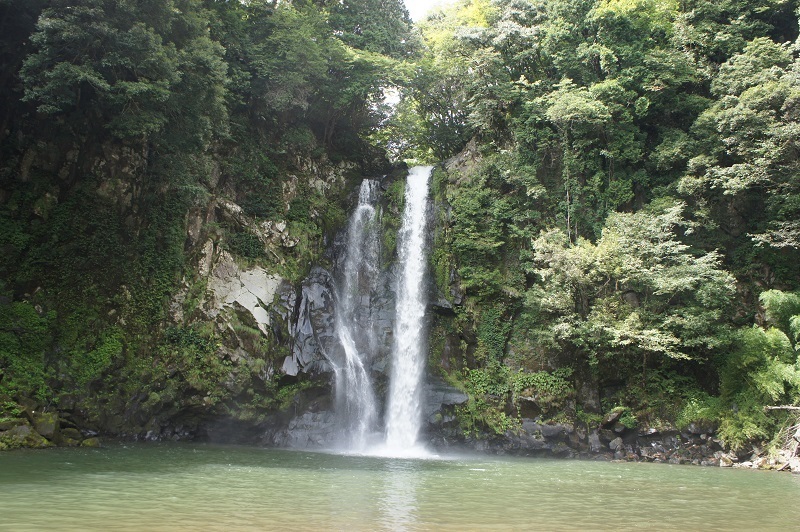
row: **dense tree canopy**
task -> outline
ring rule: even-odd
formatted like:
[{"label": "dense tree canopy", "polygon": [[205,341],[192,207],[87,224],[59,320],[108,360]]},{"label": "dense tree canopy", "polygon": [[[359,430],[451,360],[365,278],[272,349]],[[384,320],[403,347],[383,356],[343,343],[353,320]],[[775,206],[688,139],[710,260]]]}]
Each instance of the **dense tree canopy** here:
[{"label": "dense tree canopy", "polygon": [[[434,156],[454,155],[466,147],[438,193],[450,206],[438,244],[451,252],[434,255],[437,279],[444,292],[458,286],[467,296],[456,322],[464,334],[490,329],[505,339],[503,353],[510,368],[569,367],[596,380],[605,407],[630,407],[654,424],[677,416],[668,404],[687,400],[683,423],[704,418],[722,422],[724,438],[740,446],[750,438],[772,437],[775,426],[760,409],[767,403],[800,401],[794,382],[797,354],[791,351],[788,321],[779,330],[748,326],[776,304],[770,295],[798,289],[797,176],[798,6],[796,2],[674,2],[651,0],[499,0],[491,2],[463,0],[420,23],[426,49],[402,110],[416,109],[417,123],[398,115],[398,134],[415,127],[409,138],[425,139]],[[475,363],[502,380],[502,371],[477,348]],[[488,318],[498,312],[510,326],[499,328]],[[724,409],[740,404],[737,416]],[[424,149],[408,153],[425,158]]]}]

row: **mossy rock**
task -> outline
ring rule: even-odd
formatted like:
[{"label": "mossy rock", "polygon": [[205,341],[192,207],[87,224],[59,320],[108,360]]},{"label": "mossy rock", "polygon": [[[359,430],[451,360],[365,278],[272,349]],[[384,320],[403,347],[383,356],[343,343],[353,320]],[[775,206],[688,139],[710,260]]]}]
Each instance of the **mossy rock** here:
[{"label": "mossy rock", "polygon": [[101,447],[101,442],[99,438],[95,437],[91,437],[82,441],[80,444],[81,447],[97,448]]},{"label": "mossy rock", "polygon": [[0,433],[0,442],[4,443],[9,448],[44,448],[53,446],[53,444],[34,430],[31,426],[26,424],[18,426],[4,432]]},{"label": "mossy rock", "polygon": [[60,443],[62,446],[69,447],[76,447],[81,446],[81,441],[76,439],[70,438],[64,438],[63,435],[61,441],[60,439]]},{"label": "mossy rock", "polygon": [[77,428],[68,428],[62,429],[60,434],[63,442],[64,441],[69,439],[73,440],[77,440],[79,442],[83,439],[83,435]]},{"label": "mossy rock", "polygon": [[52,440],[57,436],[60,426],[60,421],[57,413],[51,412],[46,412],[32,415],[33,427],[38,433],[44,437]]},{"label": "mossy rock", "polygon": [[9,430],[14,428],[18,426],[27,425],[28,421],[23,418],[0,418],[0,432]]}]

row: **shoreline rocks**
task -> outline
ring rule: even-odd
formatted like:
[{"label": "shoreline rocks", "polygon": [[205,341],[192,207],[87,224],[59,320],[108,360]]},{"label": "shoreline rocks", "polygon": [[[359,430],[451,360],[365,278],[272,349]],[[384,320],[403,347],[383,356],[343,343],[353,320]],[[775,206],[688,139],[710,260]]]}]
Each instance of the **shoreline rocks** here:
[{"label": "shoreline rocks", "polygon": [[[788,451],[780,451],[777,457],[768,457],[757,449],[746,459],[727,449],[708,427],[688,427],[684,432],[672,429],[660,430],[649,427],[637,430],[626,427],[620,431],[612,419],[606,420],[597,428],[592,429],[581,424],[561,423],[547,423],[531,419],[522,419],[519,427],[503,434],[480,437],[465,436],[454,423],[447,427],[432,427],[432,444],[438,450],[444,451],[456,447],[464,447],[474,451],[496,454],[506,454],[523,456],[617,461],[664,463],[676,465],[692,465],[710,467],[750,468],[755,469],[789,471],[800,475],[800,456],[790,456]],[[603,429],[605,423],[614,426],[615,430]]]},{"label": "shoreline rocks", "polygon": [[32,408],[21,407],[18,417],[0,417],[0,451],[25,448],[30,449],[39,449],[57,447],[71,447],[78,446],[101,447],[101,442],[96,433],[89,431],[81,431],[68,420],[62,417],[55,411],[38,411]]}]

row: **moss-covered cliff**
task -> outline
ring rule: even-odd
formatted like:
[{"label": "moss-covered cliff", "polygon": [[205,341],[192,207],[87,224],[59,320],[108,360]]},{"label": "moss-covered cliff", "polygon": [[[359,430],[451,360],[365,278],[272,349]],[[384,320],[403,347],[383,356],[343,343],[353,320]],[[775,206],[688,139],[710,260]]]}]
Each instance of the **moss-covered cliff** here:
[{"label": "moss-covered cliff", "polygon": [[[3,62],[0,203],[0,419],[9,420],[57,411],[63,427],[136,437],[203,437],[217,418],[252,427],[315,386],[309,377],[282,369],[292,349],[291,329],[304,279],[314,266],[327,264],[326,247],[346,220],[350,192],[362,176],[380,175],[390,168],[383,155],[360,139],[381,117],[374,104],[387,80],[392,58],[345,44],[349,29],[334,30],[315,5],[184,1],[163,2],[7,2],[0,6]],[[410,23],[400,10],[394,32],[410,32]],[[17,445],[19,438],[8,436],[6,444]]]}]

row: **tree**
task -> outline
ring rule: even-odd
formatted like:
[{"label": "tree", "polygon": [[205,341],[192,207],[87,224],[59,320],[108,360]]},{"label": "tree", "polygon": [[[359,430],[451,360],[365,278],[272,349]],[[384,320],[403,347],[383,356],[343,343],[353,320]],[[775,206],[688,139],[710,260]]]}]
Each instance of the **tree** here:
[{"label": "tree", "polygon": [[1,0],[0,5],[0,106],[3,110],[0,116],[0,140],[4,139],[13,116],[21,110],[19,101],[22,96],[22,88],[19,76],[19,70],[30,49],[29,37],[35,29],[36,22],[46,3],[46,0]]},{"label": "tree", "polygon": [[723,63],[735,54],[741,52],[748,41],[760,36],[769,37],[777,42],[785,42],[796,35],[796,2],[789,1],[753,0],[689,0],[681,3],[682,8],[678,21],[677,44],[695,55],[699,61],[718,65]]},{"label": "tree", "polygon": [[592,146],[600,128],[612,118],[606,104],[593,98],[588,89],[578,87],[569,79],[564,79],[556,86],[556,90],[540,98],[537,102],[545,107],[544,116],[558,129],[562,151],[561,171],[564,190],[563,208],[566,232],[568,240],[573,241],[578,238],[579,231],[576,213],[580,210],[582,197],[581,188],[586,182],[586,160],[578,154]]},{"label": "tree", "polygon": [[649,357],[655,357],[661,365],[671,359],[704,360],[725,342],[725,314],[734,292],[733,277],[720,268],[720,256],[714,252],[696,255],[676,237],[678,228],[687,225],[681,214],[685,206],[679,203],[661,205],[634,214],[610,213],[597,245],[582,239],[571,245],[563,231],[557,229],[544,232],[533,242],[534,256],[529,270],[539,279],[527,296],[528,305],[533,306],[554,339],[573,353],[601,366],[618,367],[638,358],[646,370]]},{"label": "tree", "polygon": [[[699,116],[693,127],[695,156],[690,159],[687,171],[681,182],[681,189],[684,194],[702,197],[709,204],[723,211],[719,216],[724,227],[730,232],[751,233],[757,246],[767,246],[788,251],[800,249],[800,225],[797,221],[800,216],[800,147],[798,129],[800,94],[798,79],[800,64],[796,51],[765,38],[758,38],[748,43],[740,54],[735,55],[721,67],[711,86],[716,102]],[[745,219],[725,217],[729,211],[748,212]]]},{"label": "tree", "polygon": [[329,23],[335,35],[339,36],[343,42],[354,48],[388,56],[397,59],[406,59],[414,53],[419,45],[418,39],[412,28],[412,22],[402,0],[343,0],[330,3]]},{"label": "tree", "polygon": [[[443,159],[457,154],[478,131],[481,126],[491,121],[498,95],[494,92],[498,62],[490,57],[492,51],[485,50],[485,31],[494,15],[495,6],[487,0],[470,0],[457,3],[431,16],[419,24],[425,49],[423,57],[416,62],[404,96],[412,98],[423,128],[422,138],[436,157]],[[486,109],[474,112],[474,117],[469,116],[473,110],[482,104],[486,104]],[[498,92],[505,96],[503,89]]]},{"label": "tree", "polygon": [[720,434],[728,444],[737,449],[755,440],[769,440],[788,416],[784,414],[768,414],[763,407],[771,405],[800,405],[800,334],[800,295],[776,290],[761,293],[760,300],[766,311],[768,329],[756,326],[737,330],[732,349],[721,358],[720,398],[722,402],[718,415],[721,421]]},{"label": "tree", "polygon": [[35,103],[39,112],[63,122],[74,135],[96,135],[105,128],[118,139],[146,139],[164,131],[169,122],[174,122],[173,134],[195,137],[201,144],[209,139],[212,127],[224,118],[223,93],[225,66],[221,59],[221,47],[209,39],[203,12],[197,0],[179,0],[164,2],[144,0],[119,2],[107,0],[76,2],[72,0],[55,0],[41,15],[32,39],[36,51],[27,57],[21,72],[25,87],[25,100]]}]

